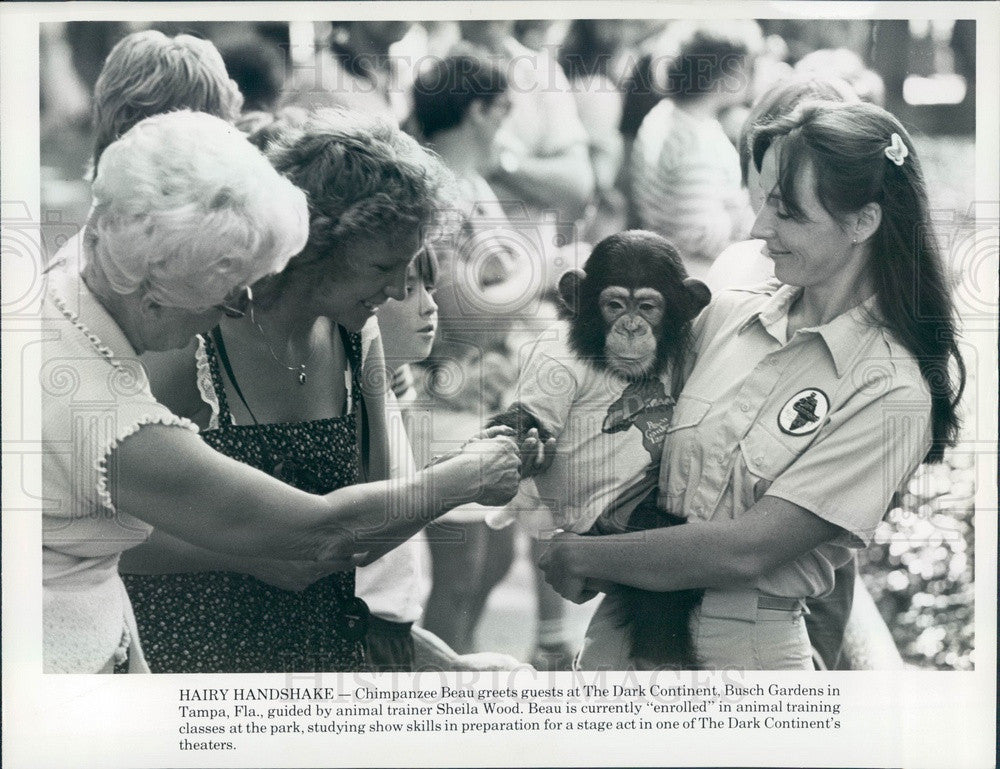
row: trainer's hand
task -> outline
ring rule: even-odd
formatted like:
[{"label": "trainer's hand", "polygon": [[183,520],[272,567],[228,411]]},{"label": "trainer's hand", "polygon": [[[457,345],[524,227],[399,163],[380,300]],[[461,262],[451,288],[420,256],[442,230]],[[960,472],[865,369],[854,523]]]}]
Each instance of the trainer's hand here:
[{"label": "trainer's hand", "polygon": [[585,603],[597,595],[597,591],[593,589],[593,584],[585,577],[576,573],[573,567],[573,548],[582,537],[566,532],[559,532],[550,539],[540,557],[538,564],[544,575],[547,582],[563,597],[575,603]]}]

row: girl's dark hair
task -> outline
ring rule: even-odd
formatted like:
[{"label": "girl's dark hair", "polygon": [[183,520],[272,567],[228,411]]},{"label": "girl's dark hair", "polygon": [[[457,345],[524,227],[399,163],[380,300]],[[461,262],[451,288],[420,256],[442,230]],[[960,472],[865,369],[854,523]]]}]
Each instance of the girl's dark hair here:
[{"label": "girl's dark hair", "polygon": [[611,62],[616,52],[615,42],[598,35],[597,21],[589,19],[578,19],[571,22],[563,42],[559,50],[557,60],[569,80],[598,75],[606,76]]},{"label": "girl's dark hair", "polygon": [[414,265],[417,275],[421,278],[425,285],[433,288],[437,285],[440,268],[438,257],[432,246],[428,243],[417,255],[414,261]]},{"label": "girl's dark hair", "polygon": [[[957,406],[965,386],[965,365],[957,345],[956,321],[948,283],[930,221],[925,182],[915,147],[907,131],[895,117],[880,107],[865,103],[839,104],[803,103],[794,113],[757,128],[751,140],[753,160],[758,169],[768,148],[780,138],[778,185],[784,205],[792,217],[804,216],[795,196],[795,183],[807,163],[814,169],[817,197],[827,212],[838,220],[874,201],[882,208],[881,224],[872,238],[868,271],[875,290],[879,319],[914,356],[931,393],[932,446],[925,461],[940,462],[946,447],[955,444],[960,424]],[[884,155],[894,133],[899,135],[910,153],[899,166]]]}]

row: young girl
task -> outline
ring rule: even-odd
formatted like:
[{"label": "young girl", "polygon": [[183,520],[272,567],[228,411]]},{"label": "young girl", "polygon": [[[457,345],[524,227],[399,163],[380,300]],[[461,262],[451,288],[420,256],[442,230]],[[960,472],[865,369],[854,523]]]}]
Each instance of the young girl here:
[{"label": "young girl", "polygon": [[[427,546],[424,535],[420,533],[369,566],[356,570],[356,592],[368,605],[372,614],[366,639],[366,659],[375,670],[511,670],[522,663],[507,654],[488,652],[460,655],[431,632],[414,624],[421,616],[429,588],[422,576]],[[380,310],[379,323],[394,396],[389,408],[388,427],[391,453],[390,478],[413,467],[413,448],[423,457],[431,454],[427,414],[418,398],[418,391],[409,364],[425,360],[430,353],[438,323],[438,308],[434,297],[438,275],[438,261],[429,247],[420,253],[408,269],[405,299],[388,301]]]},{"label": "young girl", "polygon": [[[389,458],[385,406],[385,372],[375,313],[389,298],[404,299],[409,264],[423,248],[423,238],[446,204],[450,175],[436,159],[390,124],[355,113],[328,111],[311,116],[304,125],[277,132],[265,150],[273,166],[309,195],[309,241],[281,275],[254,284],[254,300],[242,317],[229,316],[202,341],[195,359],[162,362],[152,378],[176,411],[203,422],[202,438],[232,458],[314,493],[365,486],[364,480],[388,478]],[[309,564],[236,562],[156,536],[131,556],[129,587],[152,669],[165,672],[239,672],[338,671],[363,669],[368,607],[354,595],[354,569],[321,575]],[[421,528],[411,512],[392,503],[378,506],[376,520],[354,534],[375,552],[391,549],[393,535],[410,536]],[[414,526],[384,533],[378,529],[391,521],[409,521]],[[483,471],[471,462],[462,484],[473,483]],[[421,500],[423,492],[406,492],[406,508]],[[515,455],[508,457],[511,470],[520,463]],[[407,480],[389,486],[404,491]]]},{"label": "young girl", "polygon": [[[405,298],[386,302],[379,310],[379,326],[382,337],[387,370],[392,374],[392,387],[396,402],[388,405],[388,423],[390,454],[390,478],[400,477],[411,471],[414,463],[406,428],[407,405],[412,404],[416,396],[409,364],[423,360],[429,355],[438,323],[437,308],[433,295],[438,269],[437,261],[431,250],[423,249],[407,271]],[[373,669],[381,671],[412,671],[414,663],[413,623],[420,618],[427,591],[423,583],[422,570],[426,546],[423,536],[417,535],[370,565],[356,570],[356,595],[367,603],[371,613],[366,641],[366,659]]]}]

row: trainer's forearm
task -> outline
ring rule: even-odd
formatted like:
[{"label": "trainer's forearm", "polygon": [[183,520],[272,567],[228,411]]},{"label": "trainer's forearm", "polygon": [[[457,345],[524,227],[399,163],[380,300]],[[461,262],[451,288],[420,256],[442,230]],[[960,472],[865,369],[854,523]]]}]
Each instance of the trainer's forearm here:
[{"label": "trainer's forearm", "polygon": [[720,588],[750,583],[839,535],[842,529],[807,510],[783,499],[766,495],[752,509],[738,518],[713,521],[692,520],[682,525],[617,535],[581,537],[569,535],[555,539],[552,546],[552,559],[556,568],[575,578],[615,582],[655,591],[664,591],[693,588]]},{"label": "trainer's forearm", "polygon": [[749,575],[749,566],[743,555],[743,547],[726,531],[710,524],[687,524],[678,526],[617,535],[572,537],[561,543],[565,567],[570,575],[583,579],[618,583],[654,591],[667,591],[694,588],[730,586],[745,581]]}]

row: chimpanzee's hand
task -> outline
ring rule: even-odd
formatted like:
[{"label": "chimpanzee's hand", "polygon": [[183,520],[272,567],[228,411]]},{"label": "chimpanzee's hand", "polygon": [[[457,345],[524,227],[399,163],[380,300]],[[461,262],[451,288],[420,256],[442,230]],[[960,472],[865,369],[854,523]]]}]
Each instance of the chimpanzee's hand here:
[{"label": "chimpanzee's hand", "polygon": [[555,438],[551,437],[543,441],[540,436],[537,428],[531,428],[519,448],[522,462],[521,471],[522,478],[532,477],[543,473],[548,470],[551,466],[555,456],[556,444]]}]

